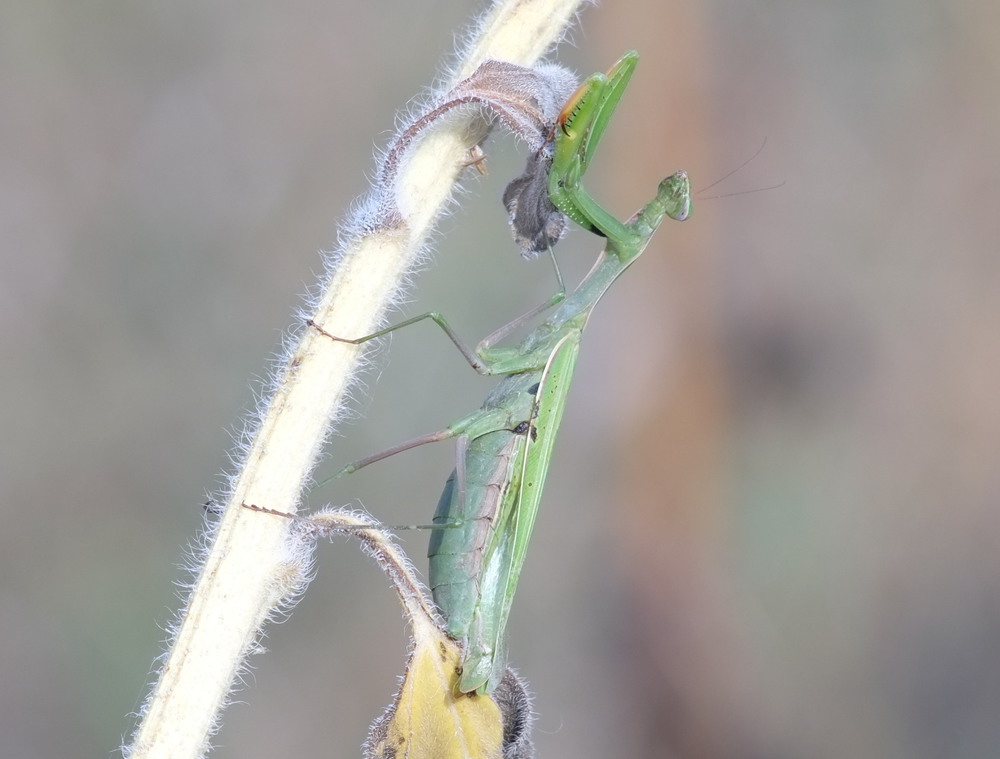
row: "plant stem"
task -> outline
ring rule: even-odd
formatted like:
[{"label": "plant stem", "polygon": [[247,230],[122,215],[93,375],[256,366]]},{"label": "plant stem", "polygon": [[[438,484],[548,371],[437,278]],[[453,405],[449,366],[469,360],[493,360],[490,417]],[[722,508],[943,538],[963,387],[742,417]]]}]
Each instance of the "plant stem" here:
[{"label": "plant stem", "polygon": [[[182,758],[203,756],[247,653],[253,651],[262,625],[304,586],[311,559],[288,540],[289,521],[263,517],[240,506],[253,503],[292,513],[343,400],[359,359],[359,347],[328,340],[313,329],[304,329],[275,380],[273,395],[265,404],[259,426],[243,452],[241,469],[235,476],[227,506],[205,552],[189,600],[174,628],[171,646],[132,743],[124,752],[130,759]],[[375,329],[419,255],[436,220],[448,203],[468,151],[481,140],[487,127],[480,115],[469,114],[427,134],[412,150],[393,187],[396,215],[380,215],[346,234],[331,273],[315,301],[312,318],[332,334],[366,335]],[[455,69],[449,87],[468,75],[484,60],[495,58],[530,66],[560,38],[583,0],[498,0],[481,22]],[[384,201],[385,188],[374,188],[373,200]]]}]

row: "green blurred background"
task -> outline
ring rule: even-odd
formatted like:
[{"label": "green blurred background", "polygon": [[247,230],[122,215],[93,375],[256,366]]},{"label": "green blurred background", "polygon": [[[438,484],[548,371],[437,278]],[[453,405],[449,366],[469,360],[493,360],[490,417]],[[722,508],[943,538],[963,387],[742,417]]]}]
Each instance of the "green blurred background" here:
[{"label": "green blurred background", "polygon": [[[994,757],[1000,755],[1000,212],[1000,6],[990,0],[693,3],[623,0],[587,10],[558,57],[582,73],[605,68],[629,47],[644,57],[588,182],[619,216],[634,211],[664,174],[683,167],[701,187],[740,164],[767,138],[763,153],[711,195],[786,182],[780,189],[699,203],[691,221],[666,224],[643,258],[596,309],[511,624],[511,658],[535,689],[539,756],[716,759]],[[233,435],[252,411],[278,341],[335,232],[335,221],[365,185],[374,145],[385,145],[397,108],[428,84],[482,2],[68,2],[13,0],[0,10],[0,327],[3,331],[0,598],[0,752],[8,757],[107,756],[130,731],[175,608],[184,552],[203,525],[201,503],[222,484]],[[391,699],[407,642],[397,602],[377,568],[348,541],[321,547],[319,577],[288,623],[273,627],[217,739],[216,757],[357,756],[368,724]],[[473,340],[543,299],[553,290],[548,265],[518,259],[497,197],[523,163],[523,150],[500,136],[490,142],[490,177],[477,179],[436,240],[433,266],[414,278],[406,313],[439,308]],[[447,423],[476,406],[489,388],[433,329],[418,327],[391,339],[391,363],[379,354],[355,409],[319,471]],[[426,521],[454,455],[445,445],[400,456],[313,495],[311,504],[363,505],[388,522]],[[569,277],[584,273],[598,248],[594,238],[576,233],[559,247]],[[427,535],[408,534],[404,545],[421,568]]]}]

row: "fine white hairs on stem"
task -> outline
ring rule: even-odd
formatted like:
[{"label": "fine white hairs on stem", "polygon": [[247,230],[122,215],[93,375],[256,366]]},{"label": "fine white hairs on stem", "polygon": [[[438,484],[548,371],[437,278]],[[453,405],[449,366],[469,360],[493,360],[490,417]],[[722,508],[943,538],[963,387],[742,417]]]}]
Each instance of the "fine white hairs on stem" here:
[{"label": "fine white hairs on stem", "polygon": [[[298,590],[298,572],[289,570],[288,525],[247,511],[241,504],[258,503],[293,512],[333,423],[343,411],[358,370],[360,348],[327,340],[314,330],[304,328],[288,339],[255,421],[249,423],[237,450],[237,473],[232,477],[223,512],[200,553],[197,579],[173,629],[174,633],[131,742],[123,751],[131,759],[193,759],[204,755],[235,681],[277,599]],[[486,136],[488,121],[466,110],[411,146],[396,151],[398,167],[390,171],[391,186],[369,191],[339,233],[337,251],[326,257],[327,274],[306,299],[306,315],[335,335],[361,335],[373,333],[418,263],[439,218],[450,205],[465,155]],[[458,53],[446,91],[488,59],[502,59],[530,67],[560,39],[585,0],[494,0]]]}]

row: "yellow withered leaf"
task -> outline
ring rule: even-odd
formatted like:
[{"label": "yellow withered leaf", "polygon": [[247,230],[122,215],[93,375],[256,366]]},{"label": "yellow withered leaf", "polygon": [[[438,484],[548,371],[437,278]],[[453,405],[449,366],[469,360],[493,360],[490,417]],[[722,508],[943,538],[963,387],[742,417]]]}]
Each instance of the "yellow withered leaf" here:
[{"label": "yellow withered leaf", "polygon": [[405,555],[383,528],[365,516],[342,510],[327,510],[299,522],[304,537],[341,531],[354,534],[391,580],[406,612],[413,634],[413,645],[401,686],[392,704],[372,726],[363,751],[368,759],[502,759],[505,739],[510,759],[526,759],[533,755],[530,733],[530,701],[522,683],[511,671],[498,689],[507,719],[505,736],[505,717],[493,696],[461,693],[458,689],[462,657],[462,648],[444,632],[432,604]]},{"label": "yellow withered leaf", "polygon": [[397,699],[372,727],[366,746],[366,755],[375,759],[497,759],[502,756],[503,724],[501,712],[494,700],[488,695],[463,694],[458,691],[458,676],[461,659],[461,648],[428,620],[413,619],[414,646]]}]

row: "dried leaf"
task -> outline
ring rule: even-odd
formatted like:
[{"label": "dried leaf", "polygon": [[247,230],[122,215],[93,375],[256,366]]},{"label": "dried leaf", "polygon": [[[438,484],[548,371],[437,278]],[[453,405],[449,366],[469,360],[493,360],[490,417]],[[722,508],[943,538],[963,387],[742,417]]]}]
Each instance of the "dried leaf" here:
[{"label": "dried leaf", "polygon": [[410,563],[389,533],[366,516],[342,510],[327,510],[308,518],[296,518],[302,539],[312,540],[321,535],[343,533],[354,534],[390,579],[402,602],[413,632],[413,645],[401,686],[392,704],[372,726],[364,747],[365,756],[374,759],[531,759],[535,753],[530,738],[531,718],[530,700],[523,683],[512,670],[507,671],[493,696],[460,693],[459,686],[462,657],[461,645],[446,635],[425,589],[417,579]]},{"label": "dried leaf", "polygon": [[490,695],[460,694],[457,688],[462,649],[435,625],[414,621],[414,646],[397,699],[373,726],[365,746],[365,755],[374,759],[498,759],[502,756],[504,728],[500,709]]}]

